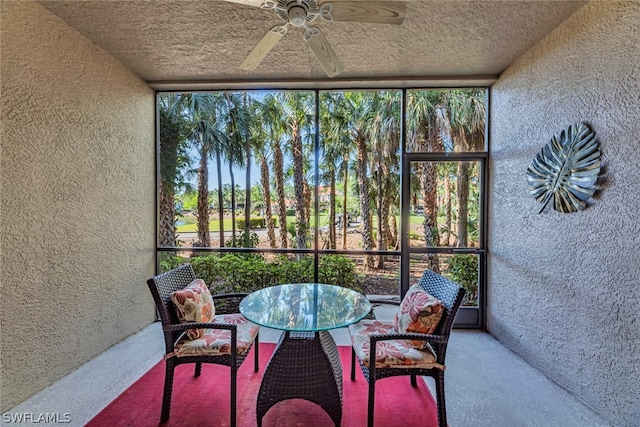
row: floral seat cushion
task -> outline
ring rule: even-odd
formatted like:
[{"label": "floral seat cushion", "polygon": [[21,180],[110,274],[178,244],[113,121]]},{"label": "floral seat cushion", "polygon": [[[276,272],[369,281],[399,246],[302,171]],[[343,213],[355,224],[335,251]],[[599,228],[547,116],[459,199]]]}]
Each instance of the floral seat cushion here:
[{"label": "floral seat cushion", "polygon": [[[215,307],[208,287],[202,279],[196,279],[184,288],[171,293],[170,297],[175,307],[177,316],[181,323],[198,322],[212,322],[215,317]],[[201,338],[205,332],[205,329],[190,329],[185,332],[189,338],[194,339]]]},{"label": "floral seat cushion", "polygon": [[[419,349],[409,345],[408,340],[389,340],[387,341],[379,341],[376,346],[375,363],[376,368],[387,368],[391,367],[396,368],[420,368],[427,369],[436,368],[444,370],[445,366],[436,362],[436,356],[431,346],[427,343],[424,349]],[[355,324],[349,326],[349,331],[353,348],[358,358],[366,368],[370,366],[370,336],[374,334],[392,334],[397,333],[392,322],[382,322],[378,320],[363,320]]]},{"label": "floral seat cushion", "polygon": [[[414,333],[431,334],[435,332],[443,314],[445,308],[442,302],[425,291],[417,284],[410,287],[402,301],[395,315],[393,325],[395,330],[401,333]],[[429,345],[424,341],[415,340],[408,341],[408,345],[420,349],[424,348]]]},{"label": "floral seat cushion", "polygon": [[[175,356],[180,357],[186,356],[217,355],[226,355],[231,354],[231,331],[220,329],[205,329],[203,335],[196,339],[191,339],[185,336],[177,342],[172,353],[165,355],[166,358]],[[215,322],[225,324],[233,324],[237,325],[237,350],[238,354],[242,354],[246,352],[254,341],[259,331],[259,326],[250,322],[241,314],[225,314],[216,316]]]}]

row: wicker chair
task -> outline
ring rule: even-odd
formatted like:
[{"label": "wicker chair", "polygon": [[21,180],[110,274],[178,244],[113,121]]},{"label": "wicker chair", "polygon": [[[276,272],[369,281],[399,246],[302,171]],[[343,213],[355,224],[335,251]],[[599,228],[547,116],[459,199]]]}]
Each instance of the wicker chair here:
[{"label": "wicker chair", "polygon": [[[349,326],[349,331],[354,347],[356,342],[367,343],[366,336],[370,347],[360,345],[366,353],[366,357],[361,360],[352,346],[351,379],[355,382],[355,360],[358,359],[361,368],[369,384],[368,403],[368,427],[374,427],[374,411],[375,381],[381,379],[393,376],[410,375],[412,387],[417,387],[416,376],[429,376],[434,378],[436,386],[438,419],[438,426],[447,427],[444,382],[444,368],[447,345],[455,316],[466,291],[456,283],[449,280],[430,270],[426,270],[419,282],[420,287],[428,293],[442,301],[445,309],[434,333],[429,335],[414,333],[401,334],[394,330],[392,322],[386,322],[375,321],[375,327],[370,328],[362,326],[368,325],[373,326],[372,320],[363,320],[358,324]],[[406,365],[396,367],[378,362],[369,364],[369,354],[377,354],[376,346],[390,340],[408,340],[415,341],[427,341],[435,353],[435,366],[429,368]],[[377,303],[400,305],[399,301],[371,301]],[[375,331],[376,329],[388,331],[384,334]]]},{"label": "wicker chair", "polygon": [[[239,314],[238,307],[241,300],[246,294],[239,293],[212,295],[216,310],[216,321],[221,323],[182,323],[178,320],[175,308],[170,297],[172,292],[182,289],[191,283],[196,277],[190,264],[184,264],[176,268],[151,278],[147,282],[154,299],[163,328],[166,351],[165,355],[166,369],[161,416],[161,422],[169,419],[174,374],[174,370],[177,365],[187,363],[195,363],[195,377],[200,376],[202,363],[211,363],[229,366],[231,371],[231,407],[230,426],[236,426],[236,389],[237,371],[250,351],[251,347],[255,342],[255,356],[254,371],[258,372],[258,327],[250,323]],[[178,343],[190,340],[184,335],[186,330],[192,328],[200,328],[210,330],[230,330],[230,345],[222,348],[238,350],[226,352],[221,350],[222,354],[193,354],[181,355],[176,351]],[[237,337],[245,335],[247,342],[240,343]],[[243,344],[244,350],[237,345]],[[239,330],[244,333],[239,334]]]}]

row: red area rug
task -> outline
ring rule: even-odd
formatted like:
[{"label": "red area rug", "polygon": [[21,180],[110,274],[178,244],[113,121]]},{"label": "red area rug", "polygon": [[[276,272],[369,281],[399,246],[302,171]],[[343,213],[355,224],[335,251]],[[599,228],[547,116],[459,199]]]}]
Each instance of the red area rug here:
[{"label": "red area rug", "polygon": [[[175,372],[170,421],[160,424],[160,418],[165,364],[163,360],[118,397],[86,425],[94,427],[111,426],[228,426],[230,415],[229,380],[229,368],[224,366],[203,364],[201,377],[193,378],[194,364],[179,365]],[[418,388],[411,387],[409,376],[386,378],[376,382],[375,427],[388,427],[437,426],[437,412],[434,399],[422,381],[418,381]],[[275,348],[275,344],[260,344],[260,369],[258,373],[253,372],[253,352],[244,362],[238,373],[237,426],[242,427],[252,427],[257,426],[255,408],[257,395],[264,368]],[[343,367],[343,404],[342,427],[366,427],[368,385],[358,365],[356,381],[350,380],[350,366],[351,348],[340,346],[339,351]],[[277,404],[269,410],[263,419],[263,427],[289,427],[293,426],[322,427],[333,425],[331,419],[317,404],[301,399],[292,399]]]}]

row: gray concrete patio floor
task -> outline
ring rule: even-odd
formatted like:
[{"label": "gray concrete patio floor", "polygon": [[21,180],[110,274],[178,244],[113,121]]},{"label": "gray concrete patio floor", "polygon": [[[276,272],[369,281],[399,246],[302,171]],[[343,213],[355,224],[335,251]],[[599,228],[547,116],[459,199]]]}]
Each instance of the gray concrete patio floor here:
[{"label": "gray concrete patio floor", "polygon": [[[610,426],[585,406],[487,333],[467,330],[453,330],[447,354],[447,369],[445,378],[448,420],[451,427],[481,426],[504,427],[528,426],[561,427]],[[72,419],[68,426],[82,426],[149,369],[162,359],[163,348],[161,324],[155,323],[100,355],[46,389],[9,411],[13,413],[43,413],[48,412],[69,413]],[[260,342],[276,342],[281,331],[262,328],[260,334]],[[331,332],[338,345],[350,345],[349,337],[345,329],[339,329]],[[434,384],[430,378],[425,378],[427,385],[432,389]],[[377,317],[387,317],[387,313],[377,311]]]}]

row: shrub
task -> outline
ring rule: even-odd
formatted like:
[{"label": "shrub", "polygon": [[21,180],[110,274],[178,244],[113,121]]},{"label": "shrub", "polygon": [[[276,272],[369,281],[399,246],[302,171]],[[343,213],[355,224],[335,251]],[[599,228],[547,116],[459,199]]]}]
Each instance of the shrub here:
[{"label": "shrub", "polygon": [[159,259],[160,267],[160,271],[163,272],[173,269],[185,263],[189,262],[188,258],[177,256],[171,253],[164,252],[160,254]]},{"label": "shrub", "polygon": [[244,248],[254,248],[258,245],[260,240],[258,235],[254,232],[249,232],[249,239],[248,246],[245,240],[245,231],[241,231],[237,236],[233,236],[225,242],[225,247]]},{"label": "shrub", "polygon": [[[297,239],[297,222],[293,221],[294,222],[288,222],[287,225],[287,230],[292,241],[296,241]],[[307,246],[311,241],[311,232],[307,223],[307,230],[305,233],[305,240]]]},{"label": "shrub", "polygon": [[469,299],[473,299],[476,297],[478,288],[478,258],[476,255],[468,254],[457,254],[449,259],[448,264],[447,272],[450,278],[466,289],[469,295]]},{"label": "shrub", "polygon": [[422,236],[416,232],[412,230],[409,230],[409,238],[414,240],[418,240],[422,239]]},{"label": "shrub", "polygon": [[336,285],[356,290],[360,290],[359,286],[358,275],[355,268],[356,266],[354,262],[345,256],[339,255],[324,255],[319,258],[319,282]]},{"label": "shrub", "polygon": [[[265,228],[266,226],[266,221],[264,217],[251,217],[250,220],[249,225],[250,229],[261,228]],[[245,221],[244,218],[236,218],[235,220],[236,228],[239,229],[244,229],[245,225]]]},{"label": "shrub", "polygon": [[[197,277],[203,279],[208,285],[214,294],[234,292],[250,292],[270,286],[287,283],[310,283],[314,281],[313,274],[313,256],[304,256],[299,259],[279,256],[268,262],[261,254],[214,253],[190,258],[175,257],[168,256],[160,263],[164,272],[186,262],[190,262]],[[359,277],[355,270],[355,263],[345,256],[341,255],[327,255],[319,258],[319,282],[345,287],[359,291]]]}]

